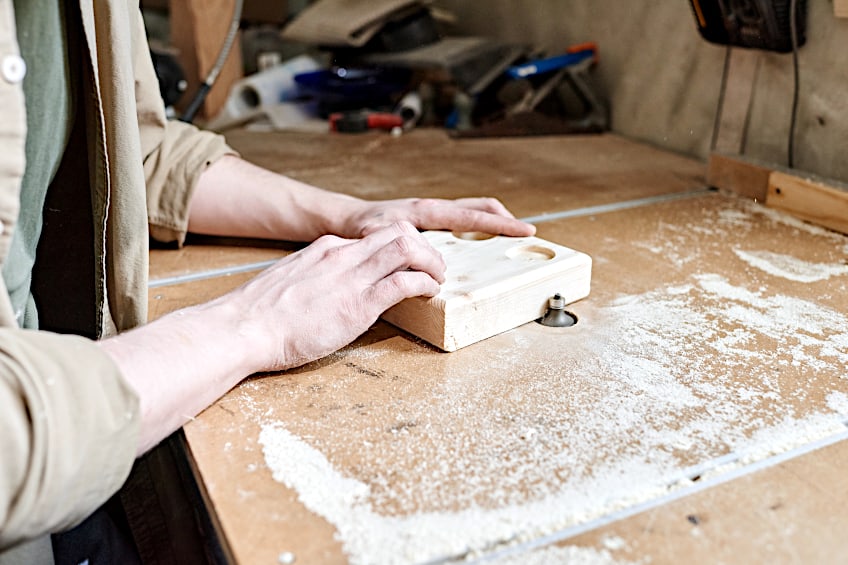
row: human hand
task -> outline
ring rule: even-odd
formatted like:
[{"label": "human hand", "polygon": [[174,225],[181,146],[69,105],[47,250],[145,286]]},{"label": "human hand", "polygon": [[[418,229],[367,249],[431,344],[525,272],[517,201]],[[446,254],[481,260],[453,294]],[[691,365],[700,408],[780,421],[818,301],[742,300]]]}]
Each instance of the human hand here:
[{"label": "human hand", "polygon": [[325,235],[306,248],[283,259],[241,287],[219,300],[230,302],[241,313],[242,335],[250,335],[249,343],[262,345],[254,351],[257,365],[252,371],[280,370],[300,365],[328,354],[349,343],[370,327],[383,312],[404,299],[415,296],[436,296],[444,279],[445,265],[439,253],[434,250],[409,222],[401,222],[373,230],[362,239],[354,240]]},{"label": "human hand", "polygon": [[349,215],[337,229],[340,234],[350,238],[362,237],[393,223],[399,221],[408,221],[417,228],[423,230],[448,230],[497,234],[512,236],[532,236],[536,227],[516,219],[496,198],[462,198],[454,200],[423,198],[413,198],[372,202],[362,201],[361,206]]}]

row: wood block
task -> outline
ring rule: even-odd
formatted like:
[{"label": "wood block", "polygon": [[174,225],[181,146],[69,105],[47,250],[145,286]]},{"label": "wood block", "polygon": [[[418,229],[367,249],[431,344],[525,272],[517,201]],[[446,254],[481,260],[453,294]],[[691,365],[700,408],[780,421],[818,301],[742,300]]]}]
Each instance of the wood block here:
[{"label": "wood block", "polygon": [[848,17],[848,0],[833,0],[834,12],[836,17],[844,18]]},{"label": "wood block", "polygon": [[453,351],[539,318],[544,314],[550,297],[559,292],[568,304],[589,295],[591,274],[591,258],[587,255],[536,237],[514,238],[474,233],[453,233],[445,231],[428,231],[423,234],[434,247],[442,253],[447,265],[446,279],[439,294],[432,298],[414,298],[406,300],[384,313],[383,319],[446,351]]},{"label": "wood block", "polygon": [[788,212],[804,220],[844,233],[848,234],[848,187],[832,181],[825,182],[796,176],[779,171],[774,171],[770,175],[766,205],[778,209]]},{"label": "wood block", "polygon": [[735,193],[761,202],[765,200],[768,188],[769,178],[774,168],[743,157],[739,155],[731,155],[719,153],[712,153],[709,160],[707,175],[707,184],[721,190]]}]

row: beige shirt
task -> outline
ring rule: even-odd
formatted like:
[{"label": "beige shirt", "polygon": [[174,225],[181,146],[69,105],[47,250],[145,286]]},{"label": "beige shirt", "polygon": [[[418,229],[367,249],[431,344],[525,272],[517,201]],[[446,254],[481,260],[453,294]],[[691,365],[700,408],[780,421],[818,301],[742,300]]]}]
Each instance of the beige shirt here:
[{"label": "beige shirt", "polygon": [[[216,158],[232,152],[220,137],[179,122],[166,121],[137,3],[115,0],[79,0],[87,60],[81,103],[86,104],[88,152],[94,219],[99,334],[104,336],[133,327],[146,321],[148,237],[182,243],[186,233],[188,203],[200,173]],[[137,396],[113,363],[93,342],[79,337],[18,329],[7,293],[0,280],[0,553],[26,540],[75,525],[102,504],[125,481],[135,457],[140,422]],[[12,0],[0,0],[0,262],[5,261],[18,216],[20,182],[24,171],[25,109],[21,84],[23,69],[15,36]]]}]

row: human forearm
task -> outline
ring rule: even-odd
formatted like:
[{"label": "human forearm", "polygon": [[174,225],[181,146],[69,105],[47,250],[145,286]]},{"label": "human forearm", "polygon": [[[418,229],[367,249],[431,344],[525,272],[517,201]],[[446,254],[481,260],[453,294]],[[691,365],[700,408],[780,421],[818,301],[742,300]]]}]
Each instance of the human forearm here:
[{"label": "human forearm", "polygon": [[294,241],[311,241],[322,235],[331,234],[349,238],[358,238],[399,221],[408,221],[419,229],[440,229],[481,232],[514,236],[528,236],[536,232],[534,227],[518,220],[496,199],[481,197],[453,199],[409,198],[380,201],[369,201],[315,187],[252,165],[234,156],[225,156],[214,163],[201,175],[189,208],[189,231],[211,235],[270,238]]},{"label": "human forearm", "polygon": [[274,239],[293,241],[312,241],[322,235],[343,233],[338,221],[365,205],[362,200],[347,195],[327,191],[272,172],[233,156],[225,156],[214,163],[201,175],[189,208],[189,231],[199,234]]},{"label": "human forearm", "polygon": [[227,302],[219,300],[208,304],[184,309],[170,314],[137,329],[99,342],[102,349],[108,353],[119,367],[124,377],[139,395],[142,426],[137,454],[141,455],[176,430],[225,393],[247,375],[258,370],[258,366],[249,362],[250,337],[237,314]]}]

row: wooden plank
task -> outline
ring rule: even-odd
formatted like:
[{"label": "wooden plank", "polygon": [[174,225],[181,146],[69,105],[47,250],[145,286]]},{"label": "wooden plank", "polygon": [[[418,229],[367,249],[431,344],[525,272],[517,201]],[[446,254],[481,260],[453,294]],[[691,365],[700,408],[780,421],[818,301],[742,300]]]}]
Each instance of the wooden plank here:
[{"label": "wooden plank", "polygon": [[774,170],[770,175],[766,205],[792,214],[804,220],[844,233],[848,234],[848,190],[831,181],[827,183]]},{"label": "wooden plank", "polygon": [[833,0],[834,12],[836,17],[844,18],[848,18],[848,0]]},{"label": "wooden plank", "polygon": [[722,154],[714,152],[710,155],[707,174],[707,181],[708,185],[724,191],[738,194],[759,201],[765,201],[768,188],[769,178],[774,168],[739,155]]},{"label": "wooden plank", "polygon": [[[612,134],[463,140],[451,140],[443,129],[419,128],[398,138],[378,132],[355,135],[327,135],[322,133],[252,132],[236,129],[226,134],[228,144],[257,164],[312,184],[367,199],[415,197],[448,198],[487,196],[498,198],[517,216],[528,216],[665,194],[688,192],[704,188],[704,162],[665,151]],[[382,156],[378,162],[372,158],[376,153]]]},{"label": "wooden plank", "polygon": [[430,231],[423,234],[433,246],[441,252],[447,265],[446,280],[439,295],[428,299],[419,297],[406,300],[384,313],[383,319],[446,351],[453,351],[541,317],[545,312],[549,298],[559,293],[567,304],[588,296],[591,276],[591,258],[587,255],[536,237],[514,238],[474,233],[453,233],[445,231]]},{"label": "wooden plank", "polygon": [[[172,42],[179,51],[179,60],[185,73],[188,85],[186,94],[178,105],[180,112],[186,107],[215,63],[228,30],[235,0],[185,0],[170,2],[171,16],[171,32]],[[242,77],[242,67],[240,42],[237,36],[218,78],[201,108],[200,117],[210,118],[217,114],[225,103],[231,86]]]},{"label": "wooden plank", "polygon": [[[806,283],[766,273],[741,258],[738,250],[765,257],[770,252],[816,264],[838,265],[844,259],[838,237],[804,232],[737,198],[715,195],[602,215],[540,223],[540,237],[589,251],[594,258],[592,298],[573,305],[579,324],[564,331],[531,323],[448,355],[406,338],[388,324],[378,323],[351,347],[297,370],[247,380],[186,427],[186,437],[237,563],[274,563],[282,553],[294,553],[297,563],[374,563],[382,541],[437,548],[412,562],[437,561],[455,546],[461,551],[504,540],[498,533],[515,534],[510,540],[535,538],[523,518],[551,520],[541,526],[556,525],[574,499],[586,502],[571,514],[579,525],[615,501],[609,489],[621,483],[623,509],[654,495],[654,479],[681,477],[679,470],[712,461],[718,474],[726,471],[724,456],[738,444],[763,440],[780,452],[783,440],[803,437],[816,418],[834,414],[848,390],[842,358],[820,354],[828,340],[848,331],[846,293],[833,292],[835,278]],[[668,506],[668,514],[653,513],[632,528],[598,539],[598,547],[627,545],[613,554],[620,561],[674,563],[694,554],[702,562],[750,562],[758,543],[771,562],[791,562],[795,555],[816,557],[796,544],[844,556],[848,540],[832,533],[846,514],[832,514],[832,507],[813,507],[798,513],[773,512],[771,505],[806,506],[805,491],[787,490],[757,506],[763,517],[749,511],[753,499],[744,497],[755,481],[737,480],[735,488],[715,490],[716,505]],[[258,439],[264,428],[278,423],[299,440],[287,454],[292,476],[309,478],[288,486],[275,476]],[[811,486],[840,501],[846,481],[837,474],[812,476]],[[363,499],[335,497],[333,477],[368,486]],[[460,538],[462,526],[470,532],[466,543],[449,546],[445,539]],[[709,523],[735,535],[713,537]],[[452,519],[470,506],[475,513],[464,521]],[[780,477],[759,492],[771,497]],[[830,320],[828,327],[813,327],[812,320]],[[814,455],[808,465],[827,463]],[[687,516],[700,520],[698,529]]]}]

